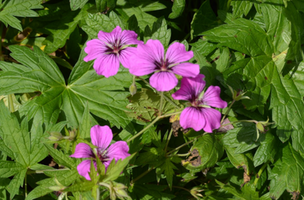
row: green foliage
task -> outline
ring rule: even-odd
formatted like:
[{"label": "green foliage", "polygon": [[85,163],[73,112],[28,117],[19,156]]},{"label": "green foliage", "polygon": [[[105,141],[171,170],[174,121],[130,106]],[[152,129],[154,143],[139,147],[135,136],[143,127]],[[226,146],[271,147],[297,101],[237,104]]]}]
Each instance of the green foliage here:
[{"label": "green foliage", "polygon": [[0,17],[0,21],[4,23],[6,26],[9,25],[18,30],[21,31],[23,30],[20,20],[15,17],[36,17],[40,16],[34,11],[30,9],[39,9],[43,8],[43,7],[40,0],[10,0],[12,1],[7,1],[1,2],[0,6],[1,8]]}]

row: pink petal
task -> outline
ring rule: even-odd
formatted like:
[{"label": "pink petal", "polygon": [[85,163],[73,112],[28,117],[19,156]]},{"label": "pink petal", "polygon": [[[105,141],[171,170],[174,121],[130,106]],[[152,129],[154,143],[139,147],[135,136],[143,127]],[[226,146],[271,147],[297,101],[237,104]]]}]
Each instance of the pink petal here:
[{"label": "pink petal", "polygon": [[191,51],[186,51],[184,44],[176,42],[172,44],[171,44],[168,49],[166,55],[166,60],[170,63],[177,63],[184,62],[190,60],[193,56],[193,52]]},{"label": "pink petal", "polygon": [[131,59],[134,54],[135,56],[136,52],[137,52],[135,47],[127,47],[127,48],[122,50],[119,55],[119,60],[124,67],[126,68],[130,68],[131,62],[132,64],[133,59]]},{"label": "pink petal", "polygon": [[88,41],[84,50],[88,55],[84,58],[84,61],[87,62],[91,60],[93,60],[103,55],[106,49],[106,47],[104,43],[100,40],[98,39],[94,39],[89,41]]},{"label": "pink petal", "polygon": [[156,89],[156,90],[161,91],[168,91],[172,89],[177,85],[178,81],[178,80],[172,72],[168,72],[162,71],[161,72],[157,72],[153,74],[150,78],[150,85]]},{"label": "pink petal", "polygon": [[185,129],[188,128],[192,128],[196,131],[200,131],[203,128],[205,132],[209,132],[211,133],[213,129],[218,129],[220,126],[221,117],[221,113],[218,111],[214,109],[210,108],[204,108],[186,107],[182,112],[180,118],[180,122],[181,126]]},{"label": "pink petal", "polygon": [[115,159],[117,162],[119,159],[123,159],[131,155],[129,153],[128,154],[129,148],[127,144],[125,141],[117,141],[108,148],[108,151],[107,156],[108,156],[110,160]]},{"label": "pink petal", "polygon": [[121,44],[126,45],[133,44],[137,44],[142,42],[137,40],[137,34],[133,31],[129,30],[125,30],[123,31],[122,32],[120,37],[121,43]]},{"label": "pink petal", "polygon": [[109,126],[102,126],[96,125],[92,127],[90,133],[91,131],[91,138],[92,144],[104,150],[105,149],[107,148],[112,140],[113,136],[111,129],[110,130]]},{"label": "pink petal", "polygon": [[146,54],[148,54],[148,56],[153,58],[155,62],[156,61],[160,61],[159,62],[163,59],[164,55],[164,48],[162,44],[159,40],[155,40],[149,39],[146,43],[145,45],[138,45],[142,47],[144,46],[144,51],[145,49]]},{"label": "pink petal", "polygon": [[119,69],[119,61],[117,56],[113,54],[107,54],[101,56],[95,60],[93,67],[98,75],[103,75],[107,78],[111,76],[112,76],[116,75]]},{"label": "pink petal", "polygon": [[134,75],[136,76],[140,76],[147,75],[154,72],[156,67],[154,63],[147,60],[141,59],[139,58],[141,57],[133,56],[130,59],[128,64],[127,65],[129,64],[129,72]]},{"label": "pink petal", "polygon": [[220,124],[221,118],[221,113],[219,111],[212,108],[201,108],[201,112],[204,117],[203,116],[203,120],[205,120],[205,124],[204,128],[203,128],[205,132],[206,132],[213,133],[211,132],[215,129],[217,129],[222,125]]},{"label": "pink petal", "polygon": [[115,43],[116,40],[120,38],[119,37],[121,33],[121,29],[118,25],[117,27],[113,29],[111,33],[100,31],[98,34],[98,38],[105,43],[111,44]]},{"label": "pink petal", "polygon": [[[89,175],[90,170],[91,160],[86,160],[82,161],[77,167],[77,170],[80,175],[84,177],[88,180],[92,180],[91,179]],[[94,160],[93,162],[94,162],[95,169],[96,168],[96,164]]]},{"label": "pink petal", "polygon": [[90,146],[88,144],[82,143],[80,143],[76,145],[75,152],[74,154],[70,155],[70,157],[79,158],[85,158],[94,157],[94,155],[92,151]]},{"label": "pink petal", "polygon": [[172,95],[173,98],[177,100],[186,100],[191,101],[198,97],[201,92],[202,92],[204,88],[206,83],[205,82],[203,79],[205,76],[202,74],[200,74],[194,78],[189,78],[183,77],[181,81],[181,86],[179,90],[173,94]]},{"label": "pink petal", "polygon": [[190,107],[186,107],[182,112],[180,116],[180,125],[185,129],[189,128],[193,128],[195,131],[199,131],[204,128],[206,122],[205,121],[204,117],[201,112],[200,109],[201,108]]},{"label": "pink petal", "polygon": [[223,108],[227,107],[227,102],[223,101],[220,97],[220,87],[216,86],[210,86],[204,94],[203,98],[202,99],[204,105],[206,105],[219,108]]},{"label": "pink petal", "polygon": [[182,63],[180,64],[175,66],[170,69],[176,74],[180,75],[184,77],[193,77],[193,78],[197,76],[200,72],[200,68],[198,64],[186,63]]}]

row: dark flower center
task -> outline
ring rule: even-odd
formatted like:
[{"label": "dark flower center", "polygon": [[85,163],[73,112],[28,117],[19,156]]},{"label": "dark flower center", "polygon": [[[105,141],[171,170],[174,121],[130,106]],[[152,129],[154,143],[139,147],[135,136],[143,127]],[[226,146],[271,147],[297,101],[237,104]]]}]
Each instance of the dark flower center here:
[{"label": "dark flower center", "polygon": [[97,155],[98,157],[101,161],[102,162],[108,161],[109,156],[108,158],[107,154],[107,150],[105,149],[97,148]]},{"label": "dark flower center", "polygon": [[108,46],[107,44],[106,48],[105,53],[110,54],[114,54],[119,55],[122,50],[123,50],[122,46],[124,45],[118,40],[114,40],[116,41]]},{"label": "dark flower center", "polygon": [[167,61],[162,59],[161,60],[160,62],[156,61],[154,61],[155,67],[156,65],[155,70],[166,71],[170,71],[169,65],[171,64],[167,62],[169,61]]}]

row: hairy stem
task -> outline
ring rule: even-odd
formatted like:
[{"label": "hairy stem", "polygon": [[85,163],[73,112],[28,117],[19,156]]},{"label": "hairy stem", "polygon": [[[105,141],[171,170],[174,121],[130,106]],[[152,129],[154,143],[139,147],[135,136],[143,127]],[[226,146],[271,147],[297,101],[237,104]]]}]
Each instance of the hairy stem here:
[{"label": "hairy stem", "polygon": [[172,135],[173,131],[172,127],[171,129],[167,139],[166,145],[164,151],[165,152],[167,152],[167,148]]},{"label": "hairy stem", "polygon": [[160,92],[160,102],[159,115],[160,117],[162,114],[163,102],[164,96],[164,92]]},{"label": "hairy stem", "polygon": [[229,106],[223,117],[221,121],[221,125],[222,123],[223,122],[225,118],[228,114],[231,109],[232,105],[236,102],[235,101],[234,99],[231,104]]},{"label": "hairy stem", "polygon": [[269,162],[268,160],[267,162],[263,164],[263,165],[258,172],[258,174],[257,174],[255,179],[254,182],[254,186],[256,186],[260,178],[260,177],[264,170],[267,166]]}]

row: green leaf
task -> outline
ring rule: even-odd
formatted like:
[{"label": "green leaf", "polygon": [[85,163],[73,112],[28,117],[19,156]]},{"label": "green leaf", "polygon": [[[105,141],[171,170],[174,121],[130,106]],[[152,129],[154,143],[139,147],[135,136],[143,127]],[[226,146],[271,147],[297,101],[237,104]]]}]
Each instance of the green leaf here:
[{"label": "green leaf", "polygon": [[47,53],[51,53],[64,46],[65,45],[67,40],[76,27],[80,20],[82,20],[84,11],[85,9],[80,10],[82,11],[68,12],[62,20],[61,18],[58,24],[58,20],[48,24],[44,27],[43,31],[48,33],[49,35],[43,43],[43,44],[47,46],[43,50]]},{"label": "green leaf", "polygon": [[20,187],[24,186],[23,185],[27,170],[28,169],[24,169],[21,171],[16,175],[14,177],[10,182],[11,183],[7,186],[6,190],[7,188],[7,190],[10,194],[10,198],[13,199],[16,194],[18,194]]},{"label": "green leaf", "polygon": [[160,18],[158,21],[153,24],[152,34],[151,39],[159,40],[163,45],[166,49],[168,46],[170,41],[171,35],[171,29],[167,29],[167,23],[165,19]]},{"label": "green leaf", "polygon": [[12,0],[8,1],[5,1],[4,5],[6,5],[1,9],[0,16],[0,21],[2,21],[7,27],[7,24],[21,31],[23,30],[21,24],[21,22],[15,17],[38,17],[37,13],[31,10],[32,9],[40,9],[44,7],[42,6],[41,5],[41,0]]},{"label": "green leaf", "polygon": [[[128,116],[129,116],[138,120],[138,121],[149,122],[153,120],[157,115],[159,111],[160,103],[160,94],[158,94],[154,92],[150,89],[142,88],[140,92],[139,90],[135,95],[131,96],[128,97],[130,103],[127,106],[127,108],[132,109],[127,112]],[[163,107],[162,109],[163,113],[169,113],[176,110],[180,104],[179,101],[173,100],[173,99],[170,94],[174,93],[173,92],[172,90],[171,92],[167,93],[165,98],[164,97]],[[174,104],[173,104],[166,100],[166,99],[170,99]]]},{"label": "green leaf", "polygon": [[89,0],[70,0],[70,7],[72,11],[76,10],[83,7],[88,1]]},{"label": "green leaf", "polygon": [[61,151],[54,149],[52,146],[46,145],[45,146],[48,150],[50,154],[56,163],[57,163],[66,167],[69,167],[71,169],[76,167],[76,163],[74,159],[65,154],[64,155]]},{"label": "green leaf", "polygon": [[183,12],[185,8],[186,1],[184,0],[177,0],[173,1],[172,11],[169,15],[170,20],[171,19],[174,19],[182,15]]},{"label": "green leaf", "polygon": [[3,101],[0,101],[0,122],[1,120],[0,129],[0,134],[2,139],[6,146],[10,148],[14,154],[13,158],[14,157],[15,157],[17,162],[18,162],[24,166],[29,166],[30,162],[30,139],[28,131],[20,128],[19,123],[15,115],[11,114],[4,104]]},{"label": "green leaf", "polygon": [[210,0],[208,0],[201,4],[201,5],[199,9],[195,14],[192,20],[191,25],[191,37],[199,35],[201,35],[203,32],[213,28],[219,25],[219,23],[215,14],[212,9],[210,4]]},{"label": "green leaf", "polygon": [[132,195],[133,199],[137,199],[154,200],[154,199],[169,200],[174,199],[175,197],[173,194],[167,193],[164,192],[168,186],[166,185],[161,185],[147,184],[143,185],[135,184],[133,188],[129,187],[129,190],[133,190],[131,192],[131,197]]},{"label": "green leaf", "polygon": [[82,118],[81,123],[79,129],[79,136],[84,139],[85,138],[90,138],[90,130],[92,126],[91,119],[90,120],[91,116],[89,110],[88,103],[85,104],[85,108]]},{"label": "green leaf", "polygon": [[178,168],[173,164],[171,160],[167,158],[164,163],[160,166],[160,170],[156,173],[160,174],[164,173],[164,174],[166,177],[167,182],[170,188],[171,189],[172,189],[173,179],[174,174],[175,176],[174,169],[177,170]]},{"label": "green leaf", "polygon": [[134,1],[127,1],[123,8],[116,8],[116,10],[120,15],[125,17],[126,18],[130,17],[134,15],[136,17],[138,24],[139,27],[143,32],[147,26],[151,28],[152,28],[153,23],[157,21],[159,19],[158,18],[154,16],[147,13],[145,12],[160,10],[164,9],[167,7],[162,4],[158,2],[152,1],[145,1],[144,5],[142,2]]},{"label": "green leaf", "polygon": [[81,191],[80,192],[88,191],[92,190],[92,188],[97,184],[92,181],[83,180],[85,181],[78,183],[74,184],[71,186],[65,189],[64,191],[73,192]]},{"label": "green leaf", "polygon": [[195,160],[191,161],[190,159],[185,160],[187,161],[182,165],[186,164],[186,168],[190,170],[200,170],[200,171],[210,167],[214,166],[217,161],[221,158],[224,152],[223,144],[222,143],[220,138],[216,136],[211,134],[207,134],[197,140],[191,148],[192,156]]},{"label": "green leaf", "polygon": [[[239,191],[234,187],[233,186],[228,184],[224,184],[216,180],[215,180],[217,184],[219,184],[222,189],[227,192],[233,194],[235,198],[233,199],[244,200],[260,200],[259,193],[260,192],[257,192],[253,184],[248,183],[244,185],[241,189],[241,191]],[[270,198],[265,198],[265,197],[262,199],[266,200],[266,199],[270,200]]]},{"label": "green leaf", "polygon": [[235,153],[235,148],[229,146],[225,146],[225,149],[228,157],[231,163],[237,168],[238,168],[242,167],[248,176],[248,174],[250,174],[252,162],[250,158],[253,156],[249,153],[245,154],[241,154]]},{"label": "green leaf", "polygon": [[265,140],[263,141],[261,141],[260,145],[254,155],[253,159],[253,163],[255,167],[267,162],[268,160],[273,161],[276,154],[278,150],[278,146],[283,145],[279,142],[278,142],[276,137],[270,133],[266,133]]},{"label": "green leaf", "polygon": [[135,154],[132,155],[122,160],[120,158],[115,164],[115,162],[114,158],[108,167],[106,173],[104,177],[102,177],[101,181],[103,182],[112,181],[116,180],[120,175],[124,168],[128,165],[129,161],[133,158]]},{"label": "green leaf", "polygon": [[111,12],[109,18],[107,15],[103,14],[91,14],[89,13],[85,20],[86,21],[86,25],[83,25],[81,28],[88,34],[90,38],[97,38],[98,33],[99,31],[110,32],[118,25],[120,25],[122,29],[125,27],[121,26],[122,22],[121,22],[119,17],[113,12]]},{"label": "green leaf", "polygon": [[266,33],[259,25],[252,21],[240,18],[234,20],[228,21],[230,23],[218,26],[206,32],[202,33],[206,39],[210,41],[219,43],[224,46],[226,46],[230,48],[251,56],[266,55],[271,58],[273,52],[273,48],[270,36],[266,34]]},{"label": "green leaf", "polygon": [[291,135],[292,141],[292,145],[295,150],[299,151],[304,152],[304,137],[302,133],[304,129],[303,113],[300,111],[304,109],[304,104],[300,90],[295,83],[293,79],[292,80],[288,74],[284,77],[276,71],[274,71],[272,82],[272,89],[271,98],[270,109],[272,109],[272,116],[275,123],[277,127],[276,133],[282,142],[284,142],[288,140]]},{"label": "green leaf", "polygon": [[7,178],[12,176],[18,173],[24,169],[24,168],[25,167],[20,164],[16,162],[12,161],[4,161],[0,160],[0,177],[3,178]]},{"label": "green leaf", "polygon": [[249,1],[241,1],[233,0],[232,2],[231,0],[231,5],[233,8],[233,15],[237,17],[241,17],[243,15],[247,16],[253,5],[253,2]]},{"label": "green leaf", "polygon": [[304,160],[302,156],[292,148],[289,142],[283,148],[280,156],[274,164],[274,167],[269,175],[270,183],[270,197],[274,199],[278,199],[286,189],[289,192],[301,193],[303,186],[304,163]]},{"label": "green leaf", "polygon": [[66,86],[63,76],[55,63],[37,47],[32,51],[26,47],[15,46],[10,46],[12,57],[28,67],[15,64],[10,64],[6,62],[0,62],[0,67],[3,71],[0,72],[0,83],[1,94],[20,93],[40,91],[41,95],[25,103],[20,110],[22,114],[26,115],[30,118],[34,118],[34,124],[45,122],[47,126],[50,123],[55,123],[59,114],[60,110],[63,110],[67,120],[69,122],[69,126],[76,127],[79,125],[85,106],[85,102],[89,103],[90,112],[104,119],[108,120],[116,126],[126,127],[130,121],[125,113],[127,102],[126,97],[129,93],[125,91],[124,87],[129,87],[132,82],[132,78],[127,69],[123,69],[115,76],[108,78],[102,76],[98,76],[92,68],[92,62],[87,63],[82,60],[85,55],[83,51],[69,78],[69,84]]},{"label": "green leaf", "polygon": [[79,176],[77,169],[75,168],[76,169],[69,170],[63,169],[65,170],[47,171],[45,171],[45,174],[49,176],[51,176],[54,178],[50,178],[44,179],[38,182],[39,186],[35,187],[28,195],[25,199],[26,200],[32,200],[45,195],[54,191],[49,188],[49,187],[53,186],[57,186],[56,178],[58,182],[65,186],[67,186],[74,182]]}]

